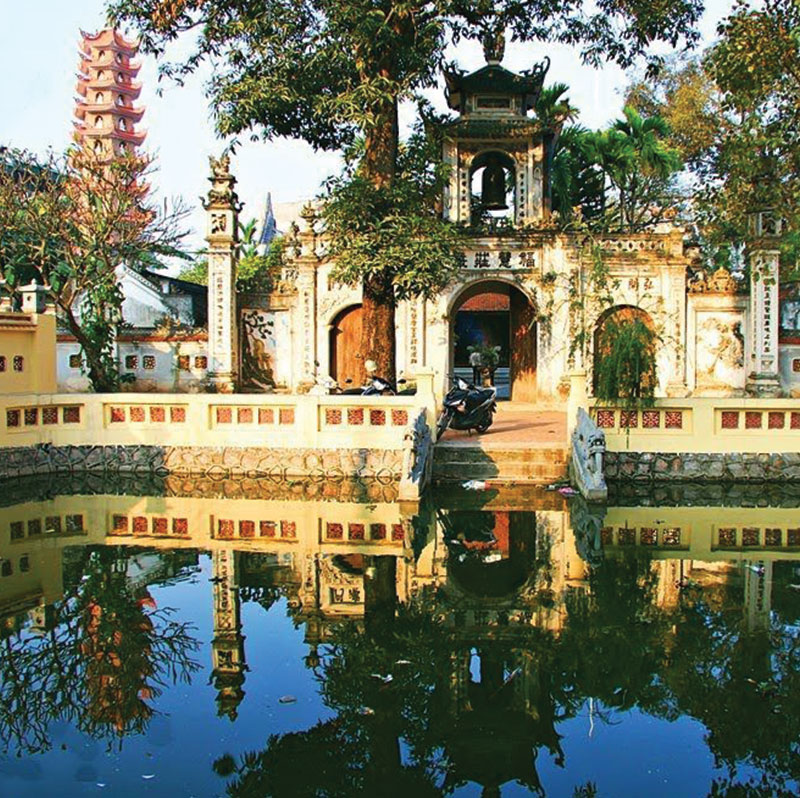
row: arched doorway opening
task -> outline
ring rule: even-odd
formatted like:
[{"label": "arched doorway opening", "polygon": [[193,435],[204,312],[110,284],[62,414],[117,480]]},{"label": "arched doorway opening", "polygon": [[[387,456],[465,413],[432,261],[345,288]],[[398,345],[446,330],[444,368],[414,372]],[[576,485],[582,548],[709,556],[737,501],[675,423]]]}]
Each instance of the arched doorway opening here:
[{"label": "arched doorway opening", "polygon": [[363,314],[362,305],[357,303],[342,310],[335,316],[331,325],[329,337],[330,366],[329,375],[342,387],[348,385],[352,387],[361,385],[363,381],[363,359],[360,352]]},{"label": "arched doorway opening", "polygon": [[494,377],[499,399],[509,399],[520,402],[533,402],[536,396],[537,332],[535,307],[526,294],[514,286],[498,280],[487,280],[467,287],[457,298],[451,310],[450,351],[451,370],[471,381],[473,377],[469,354],[489,348],[498,348],[498,362]]},{"label": "arched doorway opening", "polygon": [[[600,365],[603,358],[609,354],[614,344],[619,338],[621,329],[637,321],[642,323],[650,332],[654,333],[654,324],[650,315],[640,308],[632,305],[622,305],[609,308],[599,316],[595,328],[593,338],[592,379],[593,394],[597,394],[599,381]],[[639,377],[641,389],[652,389],[656,386],[655,353],[650,350],[649,364],[645,362],[645,368]],[[650,346],[655,347],[654,338]]]},{"label": "arched doorway opening", "polygon": [[498,150],[489,150],[481,153],[475,157],[470,166],[471,216],[471,223],[476,226],[485,223],[501,223],[503,219],[513,224],[516,209],[515,176],[515,163],[508,153]]}]

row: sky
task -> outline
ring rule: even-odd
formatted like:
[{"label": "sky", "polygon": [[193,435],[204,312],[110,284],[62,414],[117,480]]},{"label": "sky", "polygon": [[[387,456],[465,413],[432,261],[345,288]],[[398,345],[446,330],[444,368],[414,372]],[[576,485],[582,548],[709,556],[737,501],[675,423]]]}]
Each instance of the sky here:
[{"label": "sky", "polygon": [[[77,45],[81,28],[92,33],[104,25],[104,0],[0,0],[0,144],[44,154],[50,149],[60,153],[70,144],[78,60]],[[147,107],[140,127],[149,131],[144,148],[156,157],[158,170],[150,182],[162,197],[180,197],[194,208],[188,223],[194,230],[190,243],[201,248],[204,223],[199,197],[207,192],[208,156],[221,153],[226,143],[216,137],[203,87],[211,72],[207,67],[181,87],[158,81],[155,59],[142,55],[143,66],[139,77],[143,84],[139,103]],[[274,203],[297,203],[316,195],[324,178],[339,170],[340,161],[335,153],[316,152],[302,141],[250,142],[245,134],[232,162],[240,197],[244,201],[243,220],[262,215],[267,192],[271,192]],[[570,86],[569,98],[581,111],[579,122],[590,128],[601,127],[620,114],[626,75],[613,64],[597,70],[582,64],[576,49],[563,46],[509,43],[503,65],[512,70],[526,69],[547,55],[552,60],[546,82],[564,82]],[[733,0],[706,0],[706,11],[700,27],[705,44],[713,41],[717,23],[731,10]],[[450,56],[464,69],[478,69],[484,62],[480,45],[470,42],[461,44]],[[430,92],[430,98],[440,110],[445,110],[443,90]]]}]

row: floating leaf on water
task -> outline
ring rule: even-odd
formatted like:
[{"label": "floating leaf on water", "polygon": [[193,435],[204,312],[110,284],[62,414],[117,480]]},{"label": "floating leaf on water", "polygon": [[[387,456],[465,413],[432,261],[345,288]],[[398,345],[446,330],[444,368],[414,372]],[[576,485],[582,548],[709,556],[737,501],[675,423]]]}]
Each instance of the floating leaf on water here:
[{"label": "floating leaf on water", "polygon": [[156,774],[142,774],[142,779],[146,780],[150,780],[154,778]]},{"label": "floating leaf on water", "polygon": [[278,700],[280,704],[291,704],[296,702],[297,698],[292,695],[283,695]]},{"label": "floating leaf on water", "polygon": [[375,714],[375,710],[370,707],[365,706],[358,709],[360,715],[373,715]]}]

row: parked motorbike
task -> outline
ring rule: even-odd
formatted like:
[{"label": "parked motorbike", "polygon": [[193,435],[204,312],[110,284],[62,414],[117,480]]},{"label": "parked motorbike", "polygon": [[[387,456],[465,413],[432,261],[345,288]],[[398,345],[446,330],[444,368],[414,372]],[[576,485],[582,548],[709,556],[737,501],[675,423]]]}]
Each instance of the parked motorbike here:
[{"label": "parked motorbike", "polygon": [[475,430],[480,433],[487,431],[493,423],[493,416],[496,411],[496,388],[492,386],[479,388],[454,375],[453,380],[453,386],[444,399],[442,412],[437,423],[437,440],[449,428],[468,431]]},{"label": "parked motorbike", "polygon": [[[396,389],[389,381],[377,376],[369,376],[364,386],[358,387],[349,387],[342,389],[334,388],[331,392],[336,394],[369,396],[380,395],[396,395]],[[345,384],[351,384],[353,380],[347,379]],[[406,380],[399,380],[397,384],[404,384]]]}]

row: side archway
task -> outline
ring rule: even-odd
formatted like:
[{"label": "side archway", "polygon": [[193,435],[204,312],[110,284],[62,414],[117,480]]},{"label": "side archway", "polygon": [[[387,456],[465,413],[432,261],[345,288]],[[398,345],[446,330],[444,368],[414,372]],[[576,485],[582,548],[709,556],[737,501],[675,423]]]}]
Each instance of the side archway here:
[{"label": "side archway", "polygon": [[617,305],[606,310],[598,317],[595,327],[593,337],[592,380],[593,393],[597,395],[600,381],[601,363],[612,351],[623,329],[628,325],[639,322],[653,335],[646,351],[639,382],[642,389],[654,389],[657,384],[657,378],[655,364],[655,328],[652,317],[641,308],[631,305]]}]

